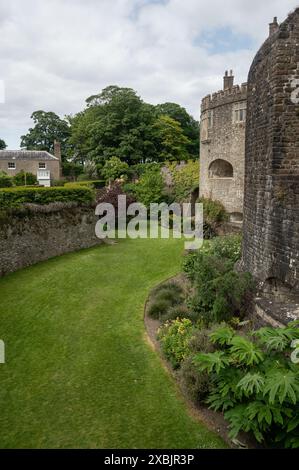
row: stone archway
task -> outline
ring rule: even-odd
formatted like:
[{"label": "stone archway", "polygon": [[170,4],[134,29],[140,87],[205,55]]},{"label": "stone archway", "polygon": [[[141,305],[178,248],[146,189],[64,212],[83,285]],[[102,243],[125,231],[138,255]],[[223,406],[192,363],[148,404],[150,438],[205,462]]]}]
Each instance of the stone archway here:
[{"label": "stone archway", "polygon": [[210,164],[209,169],[209,178],[233,178],[234,174],[233,166],[227,161],[223,159],[216,159]]}]

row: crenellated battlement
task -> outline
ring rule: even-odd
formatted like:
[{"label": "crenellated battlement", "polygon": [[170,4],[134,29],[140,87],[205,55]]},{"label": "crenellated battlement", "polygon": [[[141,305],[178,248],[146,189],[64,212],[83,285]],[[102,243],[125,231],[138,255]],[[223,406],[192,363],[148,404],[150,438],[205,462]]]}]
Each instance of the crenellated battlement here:
[{"label": "crenellated battlement", "polygon": [[241,101],[247,99],[247,83],[244,83],[240,85],[235,85],[230,88],[224,89],[226,90],[221,90],[212,94],[210,94],[203,98],[201,105],[201,113],[209,109],[212,109],[218,106],[230,103]]}]

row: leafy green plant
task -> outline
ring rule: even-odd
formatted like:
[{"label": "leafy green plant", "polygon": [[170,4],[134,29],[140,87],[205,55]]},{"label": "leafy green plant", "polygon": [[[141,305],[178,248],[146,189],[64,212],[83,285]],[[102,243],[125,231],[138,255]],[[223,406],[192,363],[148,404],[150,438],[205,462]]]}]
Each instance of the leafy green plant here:
[{"label": "leafy green plant", "polygon": [[142,175],[140,179],[131,190],[133,190],[134,194],[138,201],[143,204],[149,209],[151,203],[160,203],[165,200],[164,185],[163,179],[159,167],[157,168],[152,168],[147,171]]},{"label": "leafy green plant", "polygon": [[210,224],[213,228],[221,223],[226,222],[229,218],[229,217],[224,207],[221,202],[212,200],[207,198],[199,198],[198,201],[199,202],[203,204],[203,210],[204,222]]},{"label": "leafy green plant", "polygon": [[105,162],[105,163],[101,171],[101,173],[106,181],[113,181],[127,174],[129,167],[129,165],[125,162],[121,161],[118,157],[114,156]]},{"label": "leafy green plant", "polygon": [[212,353],[199,353],[194,356],[193,363],[198,369],[199,375],[204,371],[209,374],[212,385],[207,401],[211,408],[223,411],[230,425],[230,437],[235,438],[240,431],[251,432],[260,443],[264,441],[269,445],[275,445],[279,442],[286,447],[299,447],[299,422],[297,414],[299,399],[299,372],[298,365],[292,363],[290,358],[292,341],[298,338],[299,330],[296,324],[292,324],[286,327],[279,329],[267,327],[252,333],[247,337],[236,334],[228,327],[222,326],[210,334],[210,339],[219,349]]},{"label": "leafy green plant", "polygon": [[152,301],[149,304],[147,312],[149,316],[155,319],[160,319],[166,315],[168,311],[171,306],[171,301],[170,303],[168,299],[162,298],[157,298]]},{"label": "leafy green plant", "polygon": [[173,184],[172,189],[173,199],[177,202],[184,202],[190,195],[194,189],[198,188],[199,170],[199,161],[190,160],[184,165],[178,167],[176,162],[168,163],[167,162],[167,166],[171,173],[172,177]]},{"label": "leafy green plant", "polygon": [[[166,320],[171,308],[179,308],[184,300],[183,295],[183,291],[181,287],[177,283],[173,282],[168,282],[170,283],[165,283],[158,286],[152,291],[150,303],[148,309],[148,314],[153,318]],[[170,313],[170,317],[172,316]]]},{"label": "leafy green plant", "polygon": [[0,171],[0,188],[11,187],[13,183],[12,177],[11,177],[5,172],[4,171]]},{"label": "leafy green plant", "polygon": [[228,321],[233,317],[238,317],[242,318],[246,312],[247,297],[253,286],[251,276],[246,273],[236,273],[233,269],[233,261],[227,258],[220,258],[200,251],[195,254],[190,255],[185,258],[183,268],[194,287],[195,293],[189,300],[189,305],[192,310],[197,313],[198,317],[202,319],[208,324],[214,322]]},{"label": "leafy green plant", "polygon": [[178,368],[181,363],[184,359],[190,355],[189,341],[194,331],[194,327],[191,321],[187,319],[177,319],[170,322],[166,322],[158,331],[158,339],[160,340],[162,349],[165,355],[170,362],[174,368]]},{"label": "leafy green plant", "polygon": [[22,169],[20,172],[16,174],[13,178],[14,184],[17,186],[35,185],[37,183],[37,179],[35,175],[29,172],[24,172]]},{"label": "leafy green plant", "polygon": [[216,256],[220,258],[226,258],[230,260],[235,263],[240,259],[241,255],[241,247],[242,235],[225,235],[227,236],[216,237],[208,244],[206,246],[205,252],[211,255]]},{"label": "leafy green plant", "polygon": [[184,304],[179,304],[171,307],[167,309],[167,312],[163,315],[162,320],[165,321],[170,320],[174,320],[178,318],[181,319],[186,318],[192,320],[190,321],[194,320],[194,315],[192,311]]},{"label": "leafy green plant", "polygon": [[205,372],[199,373],[197,369],[192,360],[192,357],[187,357],[181,364],[180,368],[178,372],[178,378],[184,393],[187,396],[195,403],[202,403],[207,397],[210,391],[211,385],[209,374]]}]

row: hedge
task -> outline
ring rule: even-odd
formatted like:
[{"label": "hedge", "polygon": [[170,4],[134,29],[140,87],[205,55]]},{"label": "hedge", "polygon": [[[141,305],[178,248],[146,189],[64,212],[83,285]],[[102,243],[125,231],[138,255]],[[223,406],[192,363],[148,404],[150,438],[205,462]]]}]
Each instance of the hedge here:
[{"label": "hedge", "polygon": [[85,181],[69,182],[64,185],[65,187],[69,187],[80,186],[89,187],[95,189],[100,189],[104,187],[105,187],[105,181],[103,180],[87,180]]},{"label": "hedge", "polygon": [[18,187],[0,189],[0,208],[11,208],[18,207],[25,203],[31,203],[45,205],[54,202],[76,202],[80,204],[89,204],[94,201],[95,197],[94,191],[90,187],[74,185],[71,187]]}]

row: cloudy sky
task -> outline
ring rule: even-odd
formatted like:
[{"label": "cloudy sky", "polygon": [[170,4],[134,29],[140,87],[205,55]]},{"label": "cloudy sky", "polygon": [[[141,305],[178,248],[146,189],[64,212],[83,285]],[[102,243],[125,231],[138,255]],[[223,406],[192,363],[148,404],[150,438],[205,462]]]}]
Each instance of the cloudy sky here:
[{"label": "cloudy sky", "polygon": [[55,112],[62,116],[80,111],[87,97],[112,84],[134,88],[143,99],[154,104],[171,101],[181,104],[198,119],[200,101],[203,96],[222,87],[222,77],[225,69],[233,69],[238,83],[246,81],[249,66],[256,51],[268,35],[268,23],[277,15],[280,22],[299,4],[298,0],[102,0],[0,0],[0,78],[5,84],[5,103],[0,104],[0,138],[4,138],[11,149],[19,147],[21,135],[27,131],[31,124],[30,115],[35,110],[41,109]]}]

